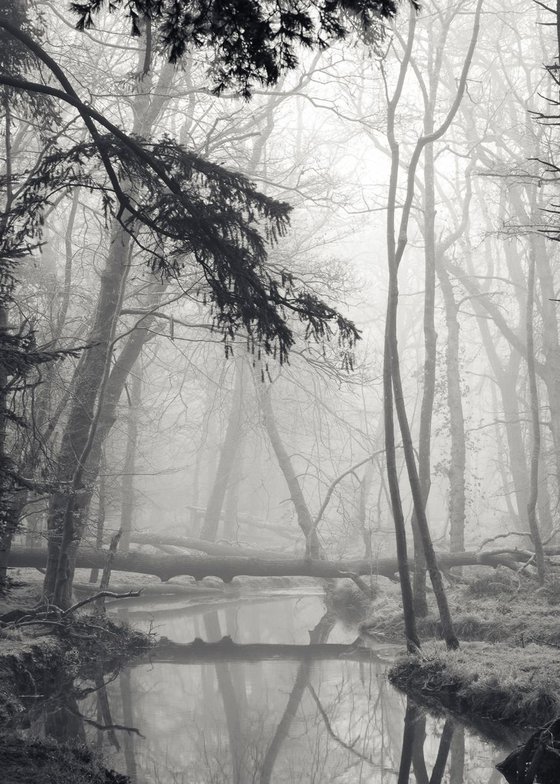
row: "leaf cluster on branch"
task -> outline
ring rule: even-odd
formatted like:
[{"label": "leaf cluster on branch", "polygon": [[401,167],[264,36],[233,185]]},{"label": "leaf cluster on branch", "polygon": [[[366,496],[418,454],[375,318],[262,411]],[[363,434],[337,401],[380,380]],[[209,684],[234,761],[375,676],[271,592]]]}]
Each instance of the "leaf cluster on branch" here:
[{"label": "leaf cluster on branch", "polygon": [[71,3],[71,9],[78,16],[77,29],[84,30],[93,27],[95,16],[104,9],[114,12],[122,10],[130,22],[133,35],[140,35],[144,21],[158,22],[161,46],[172,63],[178,62],[188,50],[210,48],[214,55],[211,76],[216,94],[229,87],[238,88],[243,96],[250,97],[253,84],[275,85],[283,72],[295,68],[298,62],[297,47],[324,48],[334,41],[345,38],[356,26],[371,39],[382,35],[380,20],[395,16],[397,0],[289,0],[282,2],[271,0],[125,0],[89,0]]},{"label": "leaf cluster on branch", "polygon": [[[40,211],[55,192],[76,187],[102,191],[107,214],[122,213],[123,203],[116,204],[111,183],[96,162],[99,145],[122,181],[133,184],[126,193],[127,205],[121,220],[143,252],[153,270],[163,275],[178,276],[185,267],[194,265],[202,274],[199,295],[210,304],[214,326],[223,336],[228,348],[239,331],[244,331],[252,350],[257,347],[285,362],[295,337],[286,317],[292,315],[304,322],[307,337],[322,341],[336,331],[344,348],[350,350],[360,335],[354,324],[308,290],[297,285],[291,273],[276,269],[267,262],[267,247],[286,232],[290,207],[257,191],[247,178],[199,157],[169,138],[149,142],[135,136],[133,148],[110,133],[95,142],[81,142],[66,150],[58,149],[47,155],[28,177],[26,191],[17,204],[17,218],[27,224],[27,232],[40,229]],[[167,174],[163,180],[159,173],[162,169]],[[146,166],[146,158],[154,165]]]}]

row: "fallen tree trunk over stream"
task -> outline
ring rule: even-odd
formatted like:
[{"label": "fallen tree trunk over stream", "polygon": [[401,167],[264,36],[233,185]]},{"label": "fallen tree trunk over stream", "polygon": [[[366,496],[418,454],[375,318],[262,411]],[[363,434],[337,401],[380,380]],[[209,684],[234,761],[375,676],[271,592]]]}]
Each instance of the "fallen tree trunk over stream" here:
[{"label": "fallen tree trunk over stream", "polygon": [[[311,577],[324,579],[348,577],[354,575],[379,575],[394,579],[398,567],[396,558],[386,558],[371,562],[367,560],[346,560],[328,561],[281,557],[270,559],[247,557],[230,557],[150,554],[137,552],[125,554],[117,552],[112,559],[112,570],[152,575],[164,581],[177,576],[193,576],[196,580],[211,576],[230,582],[236,576],[271,577],[292,576]],[[513,568],[529,559],[533,554],[520,550],[485,552],[442,553],[437,556],[440,567],[445,570],[460,566],[495,566],[502,565]],[[14,546],[10,554],[8,566],[13,567],[26,567],[45,568],[47,559],[47,550]],[[76,568],[104,568],[109,551],[83,548],[79,550],[76,560]]]}]

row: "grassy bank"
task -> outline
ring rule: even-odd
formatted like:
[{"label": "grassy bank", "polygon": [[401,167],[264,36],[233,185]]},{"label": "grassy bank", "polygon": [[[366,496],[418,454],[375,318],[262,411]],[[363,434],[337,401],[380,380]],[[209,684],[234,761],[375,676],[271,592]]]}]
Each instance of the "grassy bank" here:
[{"label": "grassy bank", "polygon": [[560,660],[557,651],[532,644],[524,648],[517,648],[501,644],[473,644],[465,643],[459,651],[447,653],[442,644],[428,645],[421,655],[411,656],[398,660],[389,671],[389,681],[427,707],[445,707],[454,713],[519,727],[538,727],[560,715]]},{"label": "grassy bank", "polygon": [[[560,595],[555,586],[547,590],[536,591],[534,582],[524,582],[520,585],[506,574],[497,573],[475,580],[469,585],[448,589],[448,600],[456,631],[460,641],[506,642],[511,645],[523,647],[532,643],[549,646],[560,646]],[[400,642],[404,636],[404,626],[399,594],[394,590],[376,603],[361,629],[365,636],[370,636],[374,639]],[[433,597],[429,597],[430,610],[427,617],[418,619],[419,635],[425,640],[441,637],[439,618]]]}]

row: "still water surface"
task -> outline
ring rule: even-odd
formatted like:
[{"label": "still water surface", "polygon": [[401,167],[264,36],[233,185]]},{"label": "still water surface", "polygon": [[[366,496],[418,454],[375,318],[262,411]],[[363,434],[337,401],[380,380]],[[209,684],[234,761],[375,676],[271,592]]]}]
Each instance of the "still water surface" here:
[{"label": "still water surface", "polygon": [[[175,658],[138,664],[123,671],[110,683],[79,702],[79,711],[85,718],[85,737],[102,753],[107,765],[130,776],[136,784],[353,784],[498,784],[504,780],[493,767],[511,748],[507,741],[492,743],[459,724],[425,714],[389,685],[384,675],[395,651],[383,645],[369,659],[331,658],[325,644],[351,643],[357,631],[325,622],[323,598],[283,596],[261,601],[246,600],[196,608],[146,603],[127,610],[111,610],[140,628],[150,628],[176,642],[188,643],[197,638],[214,643],[227,634],[238,644],[267,643],[270,648],[235,648],[237,659],[216,645],[179,664]],[[310,633],[319,657],[309,658],[302,647],[310,644]],[[120,725],[135,729],[128,733]]]}]

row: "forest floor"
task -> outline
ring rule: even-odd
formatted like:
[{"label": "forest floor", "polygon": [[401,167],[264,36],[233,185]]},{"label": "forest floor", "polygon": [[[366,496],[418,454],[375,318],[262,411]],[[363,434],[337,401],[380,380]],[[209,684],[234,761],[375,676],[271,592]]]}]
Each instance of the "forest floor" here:
[{"label": "forest floor", "polygon": [[[29,716],[49,700],[54,704],[59,696],[70,694],[75,679],[81,682],[106,677],[120,668],[125,661],[142,654],[154,643],[152,639],[125,626],[119,625],[102,615],[84,611],[61,622],[55,621],[48,625],[4,626],[0,631],[0,768],[5,784],[55,784],[121,784],[127,781],[125,777],[104,768],[100,762],[85,746],[53,743],[31,735],[25,728],[30,722]],[[14,583],[0,599],[0,616],[7,611],[29,609],[38,603],[41,587],[36,581],[31,583]]]},{"label": "forest floor", "polygon": [[[423,641],[421,653],[399,659],[390,670],[389,677],[393,684],[413,697],[417,702],[431,708],[444,708],[462,716],[469,716],[519,727],[538,727],[560,715],[560,592],[555,584],[539,590],[533,581],[516,579],[498,571],[449,590],[448,598],[456,632],[461,644],[460,651],[448,652],[442,642],[440,625],[432,597],[428,616],[418,622],[419,633]],[[391,641],[401,639],[404,632],[402,613],[395,594],[391,593],[377,602],[367,620],[360,626],[363,638]]]}]

